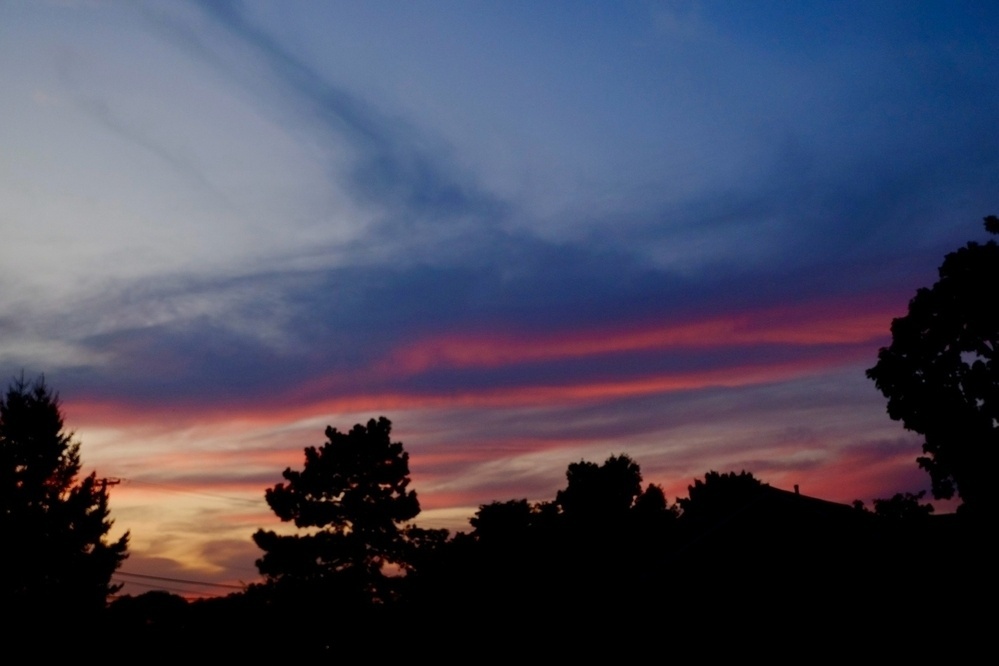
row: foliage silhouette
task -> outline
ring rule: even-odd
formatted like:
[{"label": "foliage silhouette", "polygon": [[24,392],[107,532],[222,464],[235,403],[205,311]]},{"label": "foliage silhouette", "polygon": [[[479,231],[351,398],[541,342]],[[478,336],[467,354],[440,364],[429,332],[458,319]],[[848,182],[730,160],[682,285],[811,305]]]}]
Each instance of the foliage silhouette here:
[{"label": "foliage silhouette", "polygon": [[480,506],[477,512],[469,521],[474,529],[473,535],[478,538],[487,542],[506,543],[523,540],[530,529],[534,526],[536,517],[536,509],[525,499],[502,502],[495,501],[489,504]]},{"label": "foliage silhouette", "polygon": [[389,570],[393,567],[404,570],[410,565],[410,543],[401,525],[416,516],[420,509],[415,491],[407,490],[409,483],[408,456],[401,443],[390,441],[391,422],[382,416],[363,425],[357,424],[347,434],[327,426],[326,433],[328,440],[321,448],[305,448],[305,463],[302,471],[285,470],[283,476],[288,483],[280,483],[266,491],[266,499],[276,516],[310,532],[289,536],[259,529],[253,536],[255,542],[265,553],[257,562],[258,569],[270,582],[296,588],[333,591],[342,596],[353,595],[358,602],[384,602],[392,597],[393,581]]},{"label": "foliage silhouette", "polygon": [[[474,531],[448,539],[446,531],[394,526],[410,575],[392,580],[391,598],[400,603],[352,605],[343,601],[363,565],[350,563],[332,571],[314,562],[322,570],[304,578],[276,575],[272,585],[252,585],[242,594],[176,608],[179,613],[147,614],[156,623],[137,633],[156,639],[179,627],[187,642],[177,654],[238,632],[254,636],[239,655],[317,660],[347,654],[351,646],[389,659],[439,658],[439,642],[426,639],[445,627],[465,644],[485,646],[494,654],[521,657],[527,648],[571,657],[592,655],[596,647],[643,657],[660,646],[665,627],[681,647],[696,648],[706,628],[743,641],[754,640],[776,628],[819,642],[837,634],[861,646],[881,638],[896,643],[902,629],[925,640],[902,614],[858,628],[855,615],[889,598],[910,608],[929,600],[940,608],[950,601],[952,586],[920,586],[925,564],[914,552],[930,553],[963,589],[984,589],[979,572],[992,571],[987,549],[957,530],[963,523],[934,519],[897,520],[765,485],[748,473],[709,473],[692,484],[681,516],[656,484],[642,492],[639,466],[627,456],[613,456],[601,466],[583,461],[568,466],[567,487],[557,493],[569,510],[552,501],[532,503],[525,499],[483,504],[470,521]],[[913,508],[920,496],[901,494],[876,507],[886,517]],[[334,489],[331,470],[344,467],[327,462],[324,488],[334,505],[347,495]],[[389,447],[387,423],[381,430],[370,423],[359,433],[363,443],[373,431]],[[667,615],[662,600],[683,599],[683,610]],[[318,470],[315,461],[331,454],[318,450],[306,456],[309,471]],[[376,646],[357,637],[373,635],[390,637]],[[566,630],[585,636],[585,641],[566,640]],[[316,520],[306,530],[334,529]],[[285,473],[289,485],[306,474]],[[123,604],[120,625],[127,628],[129,617]],[[544,621],[525,620],[524,607]],[[342,512],[329,508],[316,515]]]},{"label": "foliage silhouette", "polygon": [[630,509],[641,492],[642,479],[639,465],[626,455],[611,456],[601,465],[586,461],[570,464],[566,473],[567,487],[557,492],[556,503],[569,521],[612,521],[625,515]]},{"label": "foliage silhouette", "polygon": [[934,511],[934,507],[930,504],[921,504],[920,500],[925,496],[925,490],[918,493],[898,493],[887,499],[877,499],[873,500],[875,514],[882,517],[893,520],[922,520],[930,516]]},{"label": "foliage silhouette", "polygon": [[[436,590],[447,590],[448,605],[475,617],[492,609],[519,605],[528,600],[534,610],[573,624],[611,620],[608,609],[632,607],[667,575],[662,563],[673,531],[668,528],[677,516],[675,507],[669,507],[662,489],[652,484],[643,493],[640,467],[628,455],[610,456],[602,465],[586,461],[569,464],[566,473],[567,486],[557,492],[555,501],[531,502],[525,499],[483,504],[471,519],[472,535],[459,535],[450,543],[447,566],[438,568]],[[535,640],[544,640],[544,625],[538,625]],[[449,621],[464,622],[452,613]],[[619,621],[626,616],[612,615]]]},{"label": "foliage silhouette", "polygon": [[644,492],[634,500],[633,509],[638,513],[643,515],[648,514],[653,515],[665,513],[676,513],[670,509],[664,492],[661,487],[654,484],[649,484]]},{"label": "foliage silhouette", "polygon": [[111,584],[111,576],[127,556],[128,533],[111,542],[107,537],[112,525],[109,515],[107,485],[93,473],[81,480],[77,479],[81,466],[78,442],[65,430],[58,399],[41,378],[28,385],[22,377],[11,384],[0,400],[0,532],[4,535],[5,545],[0,551],[0,598],[4,607],[17,609],[18,614],[48,613],[57,609],[60,613],[87,612],[103,609],[108,596],[120,587]]},{"label": "foliage silhouette", "polygon": [[688,497],[677,500],[682,512],[682,517],[685,522],[712,522],[726,519],[739,512],[749,510],[762,495],[762,489],[767,487],[750,473],[745,471],[738,474],[733,472],[721,473],[710,471],[705,476],[704,481],[697,479],[688,489]]},{"label": "foliage silhouette", "polygon": [[[983,245],[973,242],[946,256],[939,270],[939,280],[930,288],[920,288],[908,306],[908,315],[892,320],[892,343],[879,351],[877,364],[866,372],[888,400],[887,411],[892,419],[902,421],[905,428],[924,436],[923,455],[916,460],[930,474],[934,498],[951,498],[956,490],[963,502],[962,511],[995,516],[999,507],[999,495],[994,488],[994,477],[999,467],[999,348],[999,245],[992,239]],[[999,217],[985,217],[985,228],[991,233],[999,233]]]}]

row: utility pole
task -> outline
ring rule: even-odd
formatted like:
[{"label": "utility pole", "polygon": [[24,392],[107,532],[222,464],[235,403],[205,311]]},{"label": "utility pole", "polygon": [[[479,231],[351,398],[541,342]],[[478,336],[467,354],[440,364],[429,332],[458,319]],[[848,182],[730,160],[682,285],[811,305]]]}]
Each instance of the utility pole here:
[{"label": "utility pole", "polygon": [[106,494],[106,490],[108,486],[113,486],[121,484],[122,480],[119,478],[109,478],[105,477],[97,480],[100,485],[101,491],[102,494]]}]

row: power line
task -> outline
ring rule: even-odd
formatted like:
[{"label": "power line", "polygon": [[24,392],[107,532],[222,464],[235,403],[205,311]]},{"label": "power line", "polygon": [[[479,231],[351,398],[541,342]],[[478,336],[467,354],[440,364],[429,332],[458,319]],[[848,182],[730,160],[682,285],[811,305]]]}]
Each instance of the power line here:
[{"label": "power line", "polygon": [[118,570],[113,574],[117,576],[126,576],[134,578],[195,585],[229,589],[243,590],[245,586],[232,584],[218,583],[203,581],[151,575],[134,573]]},{"label": "power line", "polygon": [[[152,583],[145,583],[134,581],[127,581],[127,585],[146,588],[152,591],[159,591],[172,593],[182,597],[188,601],[216,598],[211,592],[199,592],[177,587],[173,587]],[[118,592],[109,596],[112,599],[118,599],[128,595],[123,595]],[[115,581],[120,583],[121,581]]]},{"label": "power line", "polygon": [[194,491],[172,485],[132,478],[122,478],[118,480],[130,484],[138,484],[156,487],[164,491],[201,497],[241,504],[247,506],[259,507],[263,504],[263,500],[253,500],[246,498],[235,497],[217,494]]}]

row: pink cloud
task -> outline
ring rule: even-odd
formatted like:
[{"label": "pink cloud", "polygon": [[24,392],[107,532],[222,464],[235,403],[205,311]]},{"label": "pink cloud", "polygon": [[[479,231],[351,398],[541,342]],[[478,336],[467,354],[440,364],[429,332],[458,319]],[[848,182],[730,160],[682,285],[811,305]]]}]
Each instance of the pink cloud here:
[{"label": "pink cloud", "polygon": [[[75,396],[64,404],[67,413],[74,422],[125,425],[170,423],[172,427],[225,420],[239,423],[239,428],[292,422],[324,413],[390,412],[411,409],[506,407],[518,405],[581,402],[714,387],[737,387],[790,379],[870,358],[887,337],[891,319],[881,299],[831,300],[708,317],[684,322],[631,323],[622,326],[540,335],[500,335],[460,333],[414,341],[397,349],[365,371],[357,371],[350,377],[339,371],[302,380],[296,389],[263,399],[222,402],[191,399],[190,404],[153,404]],[[586,361],[612,355],[738,348],[765,345],[808,350],[794,358],[753,363],[638,375],[635,370],[621,377],[585,378]],[[507,366],[523,366],[559,360],[578,360],[584,370],[563,383],[541,382],[527,371],[520,379],[500,387],[472,388],[459,384],[434,390],[402,387],[392,380],[440,368],[489,369]]]},{"label": "pink cloud", "polygon": [[854,299],[802,304],[729,314],[682,322],[655,322],[581,331],[561,331],[546,335],[457,334],[419,340],[397,349],[379,368],[382,372],[414,374],[436,367],[481,368],[554,360],[682,348],[703,349],[771,344],[803,346],[855,344],[885,340],[892,319],[882,305],[869,299]]}]

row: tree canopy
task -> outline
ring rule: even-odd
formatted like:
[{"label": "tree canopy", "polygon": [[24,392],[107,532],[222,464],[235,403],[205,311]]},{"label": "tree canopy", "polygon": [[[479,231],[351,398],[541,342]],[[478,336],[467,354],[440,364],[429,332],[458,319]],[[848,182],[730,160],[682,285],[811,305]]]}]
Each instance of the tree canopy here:
[{"label": "tree canopy", "polygon": [[710,471],[706,474],[704,480],[696,479],[693,485],[688,486],[688,497],[677,499],[685,522],[700,521],[716,521],[728,518],[734,514],[752,508],[753,503],[759,498],[765,485],[750,473],[744,470],[737,474],[735,472],[721,473]]},{"label": "tree canopy", "polygon": [[566,471],[567,487],[557,492],[556,503],[570,520],[604,521],[616,519],[627,513],[641,492],[642,477],[639,465],[626,455],[616,456],[611,455],[602,465],[586,461],[570,464]]},{"label": "tree canopy", "polygon": [[[866,372],[888,400],[887,411],[892,419],[902,421],[905,428],[924,436],[923,455],[916,460],[930,474],[934,498],[951,498],[956,491],[963,501],[962,511],[997,513],[999,497],[994,489],[994,476],[999,468],[999,363],[995,357],[999,340],[999,247],[993,239],[984,244],[973,242],[947,255],[939,269],[939,279],[932,287],[919,289],[909,304],[907,315],[892,320],[892,343],[879,351],[877,364]],[[999,233],[999,217],[985,217],[985,228],[991,233]]]},{"label": "tree canopy", "polygon": [[279,535],[272,531],[258,530],[253,539],[265,553],[257,562],[258,569],[273,582],[351,589],[376,602],[385,600],[390,586],[386,576],[388,567],[407,568],[407,536],[401,525],[417,515],[420,509],[415,491],[409,490],[408,454],[403,451],[403,444],[390,440],[391,422],[382,416],[363,425],[358,424],[346,433],[329,426],[326,430],[327,441],[321,448],[307,447],[302,471],[287,469],[282,473],[287,483],[279,483],[266,491],[266,501],[278,517],[308,532],[296,535]]},{"label": "tree canopy", "polygon": [[4,535],[5,545],[0,551],[0,598],[5,606],[42,611],[90,611],[104,607],[108,595],[119,589],[109,581],[127,554],[128,533],[113,542],[107,538],[112,525],[109,514],[106,484],[93,473],[81,480],[77,479],[81,468],[79,444],[65,429],[58,399],[41,379],[29,385],[23,378],[12,383],[0,400],[0,534]]}]

